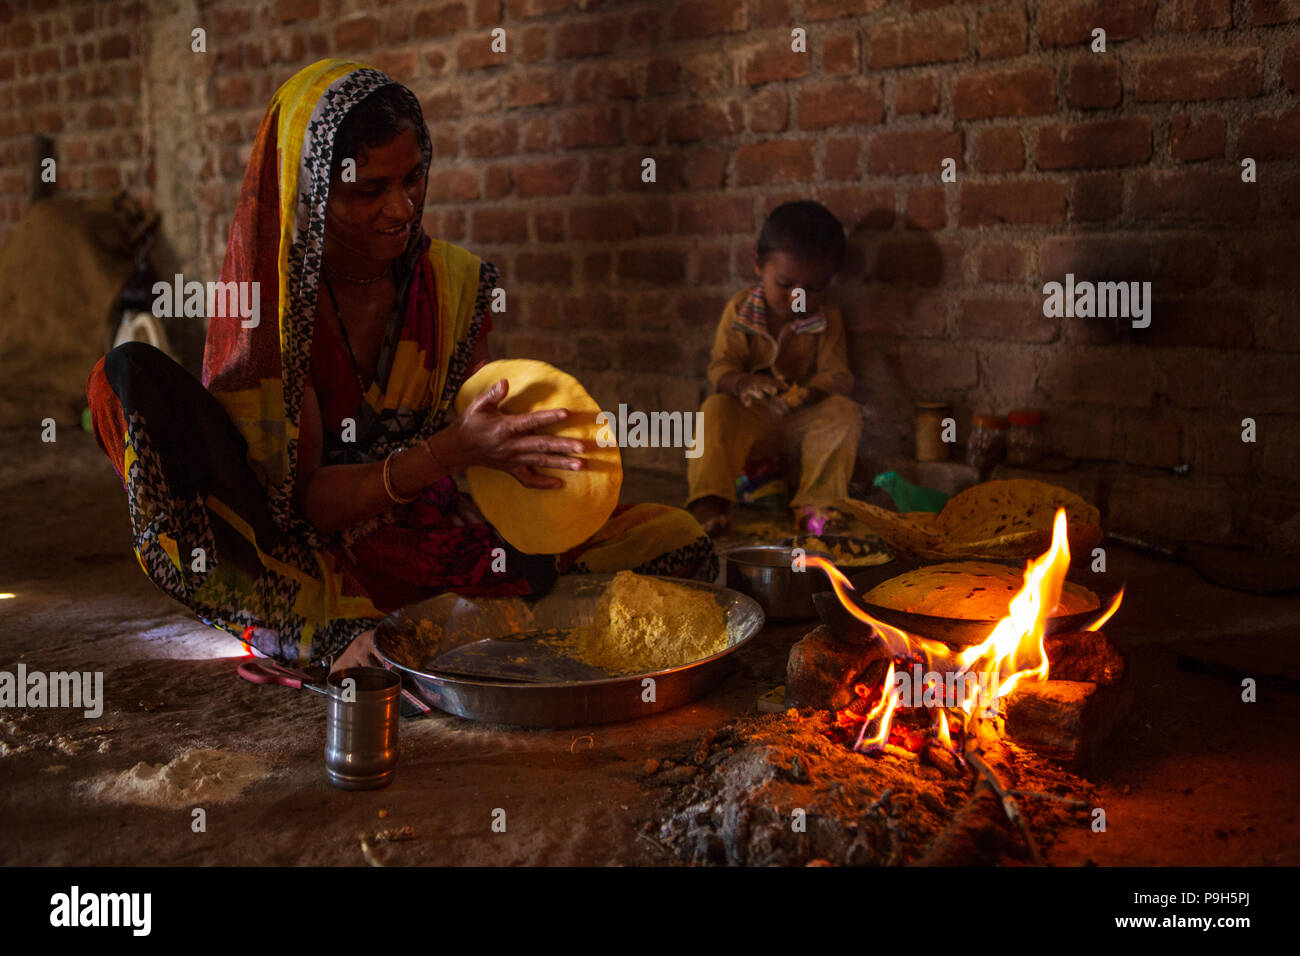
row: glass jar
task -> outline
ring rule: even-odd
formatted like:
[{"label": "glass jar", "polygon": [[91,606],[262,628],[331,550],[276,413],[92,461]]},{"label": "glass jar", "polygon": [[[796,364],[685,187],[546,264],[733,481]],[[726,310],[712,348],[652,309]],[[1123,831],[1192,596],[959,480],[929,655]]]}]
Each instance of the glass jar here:
[{"label": "glass jar", "polygon": [[1000,461],[1006,452],[1008,433],[1008,419],[1004,417],[977,413],[973,418],[973,426],[968,439],[966,458],[967,464],[981,470],[988,468]]},{"label": "glass jar", "polygon": [[1018,409],[1010,412],[1008,416],[1009,427],[1008,431],[1006,460],[1008,464],[1016,466],[1030,466],[1041,460],[1044,454],[1043,412],[1034,410]]},{"label": "glass jar", "polygon": [[951,404],[944,402],[928,402],[915,404],[915,440],[917,461],[940,461],[949,459],[950,447],[943,439],[944,421],[951,417]]}]

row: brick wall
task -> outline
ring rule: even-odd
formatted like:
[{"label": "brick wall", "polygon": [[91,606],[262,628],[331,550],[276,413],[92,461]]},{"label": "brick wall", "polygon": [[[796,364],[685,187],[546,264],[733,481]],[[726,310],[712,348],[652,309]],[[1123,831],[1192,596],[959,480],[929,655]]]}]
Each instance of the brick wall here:
[{"label": "brick wall", "polygon": [[[698,402],[708,344],[723,301],[753,278],[748,256],[765,212],[786,199],[810,196],[825,203],[846,223],[852,252],[839,286],[866,423],[862,475],[906,459],[915,400],[952,400],[963,437],[972,412],[1030,405],[1048,410],[1053,450],[1085,462],[1072,475],[1108,508],[1114,526],[1208,540],[1267,539],[1275,545],[1300,546],[1300,323],[1291,310],[1300,280],[1300,0],[1045,0],[1041,2],[907,0],[503,0],[419,3],[306,0],[80,4],[0,1],[0,237],[25,209],[32,130],[55,136],[63,189],[128,188],[163,211],[178,263],[201,276],[218,269],[243,163],[269,94],[298,67],[321,55],[358,56],[390,72],[420,95],[436,146],[425,228],[498,263],[510,298],[499,347],[571,368],[606,406],[689,409]],[[1149,330],[1116,321],[1043,318],[1041,286],[1070,272],[1081,278],[1152,281],[1157,304]],[[631,465],[682,471],[679,453],[631,452]],[[188,30],[205,27],[209,53],[190,54]],[[506,29],[507,53],[491,53],[489,30]],[[1259,442],[1241,442],[1242,418],[1256,419]],[[641,160],[656,158],[658,182],[641,182]],[[807,52],[791,52],[791,29],[806,30]],[[1240,161],[1255,159],[1258,181],[1243,184]],[[1095,27],[1106,30],[1106,52],[1089,49]],[[943,159],[955,160],[956,182],[940,180]]]}]

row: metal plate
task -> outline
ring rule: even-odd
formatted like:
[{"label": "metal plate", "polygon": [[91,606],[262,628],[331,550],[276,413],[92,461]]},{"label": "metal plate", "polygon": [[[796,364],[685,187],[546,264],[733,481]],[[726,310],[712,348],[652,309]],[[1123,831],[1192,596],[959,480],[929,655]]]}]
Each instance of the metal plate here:
[{"label": "metal plate", "polygon": [[[850,576],[850,582],[855,586],[854,602],[877,619],[911,633],[930,638],[958,647],[978,644],[987,638],[998,622],[961,619],[911,613],[883,607],[866,602],[861,597],[888,577],[940,562],[905,562],[888,570],[888,575],[882,575],[882,568]],[[1084,566],[1072,566],[1066,579],[1089,588],[1099,598],[1099,608],[1088,611],[1051,617],[1046,622],[1047,633],[1061,633],[1080,629],[1098,617],[1110,604],[1123,584],[1091,572]],[[869,637],[869,629],[841,607],[832,593],[817,600],[818,612],[835,635],[847,640]],[[1005,560],[983,559],[1023,570],[1025,562]]]},{"label": "metal plate", "polygon": [[[375,643],[379,657],[405,676],[410,689],[434,707],[469,719],[526,727],[565,727],[612,722],[647,716],[685,704],[712,689],[730,670],[729,656],[758,633],[764,623],[763,611],[751,597],[697,580],[662,578],[680,585],[709,592],[724,610],[729,647],[713,656],[659,671],[589,680],[508,680],[457,676],[435,672],[429,664],[479,657],[479,652],[467,649],[481,642],[502,645],[505,650],[485,652],[497,656],[516,654],[526,642],[517,638],[552,628],[568,628],[590,623],[598,600],[614,574],[562,575],[552,592],[533,605],[519,598],[466,598],[448,593],[406,608],[386,618],[376,630]],[[654,700],[648,700],[646,679],[653,679]]]}]

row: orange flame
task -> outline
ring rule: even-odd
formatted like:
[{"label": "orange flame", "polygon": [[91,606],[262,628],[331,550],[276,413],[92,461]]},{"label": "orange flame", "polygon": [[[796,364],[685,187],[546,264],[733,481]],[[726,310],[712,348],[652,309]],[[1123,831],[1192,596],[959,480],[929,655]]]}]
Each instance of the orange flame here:
[{"label": "orange flame", "polygon": [[[804,558],[807,564],[826,572],[837,599],[854,618],[871,627],[893,659],[914,658],[920,650],[933,665],[955,672],[964,690],[958,705],[965,714],[968,729],[977,708],[994,708],[1024,678],[1041,681],[1048,679],[1049,663],[1044,644],[1047,622],[1058,605],[1070,563],[1066,514],[1063,508],[1056,511],[1051,544],[1047,552],[1027,564],[1022,587],[1010,603],[1007,616],[1000,620],[984,641],[955,654],[947,645],[903,631],[871,616],[848,596],[855,589],[846,576],[827,560],[813,554]],[[892,660],[878,702],[864,717],[856,748],[882,748],[889,738],[891,724],[899,705],[900,693],[896,687]],[[953,746],[948,720],[941,707],[934,732],[937,742],[952,750]],[[1086,629],[1095,631],[1116,612],[1124,595],[1122,588],[1104,611]],[[912,706],[918,706],[921,688],[914,688]],[[880,720],[875,734],[867,736],[872,721]]]}]

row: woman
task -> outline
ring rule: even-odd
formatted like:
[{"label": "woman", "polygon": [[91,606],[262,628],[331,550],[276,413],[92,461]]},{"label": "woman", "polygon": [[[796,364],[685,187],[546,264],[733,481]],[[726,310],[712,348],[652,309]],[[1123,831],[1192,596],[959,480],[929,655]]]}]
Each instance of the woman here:
[{"label": "woman", "polygon": [[540,595],[560,572],[623,570],[713,578],[718,560],[697,522],[679,509],[651,504],[619,509],[592,539],[564,556],[526,556],[511,548],[457,491],[453,476],[470,465],[501,468],[531,488],[557,488],[563,483],[535,468],[581,469],[581,443],[538,432],[566,416],[564,409],[512,416],[498,411],[508,387],[504,379],[456,416],[453,400],[466,377],[488,358],[486,307],[498,270],[458,247],[429,238],[420,227],[432,147],[417,100],[405,87],[360,64],[331,58],[306,67],[280,88],[263,118],[244,178],[220,281],[259,284],[260,317],[256,324],[223,299],[209,321],[202,387],[156,349],[133,343],[114,349],[93,370],[87,388],[97,438],[127,487],[135,552],[150,579],[212,625],[228,630],[268,656],[296,663],[363,658],[366,638],[339,655],[389,611],[448,589],[468,595]]}]

